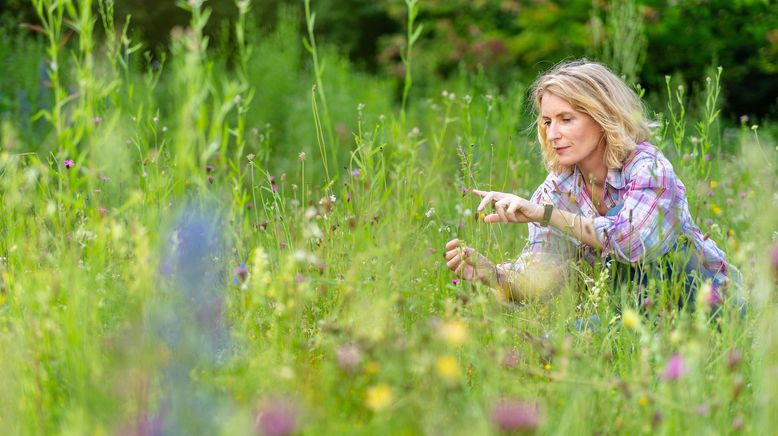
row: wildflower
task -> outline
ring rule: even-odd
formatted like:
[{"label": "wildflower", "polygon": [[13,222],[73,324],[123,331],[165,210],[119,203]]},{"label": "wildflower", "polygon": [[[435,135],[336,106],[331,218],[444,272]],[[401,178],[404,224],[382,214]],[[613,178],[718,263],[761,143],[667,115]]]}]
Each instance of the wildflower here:
[{"label": "wildflower", "polygon": [[359,170],[360,169],[353,169],[351,172],[351,176],[354,177],[359,177],[361,174]]},{"label": "wildflower", "polygon": [[641,326],[640,319],[638,315],[634,310],[630,309],[626,309],[622,315],[622,322],[624,327],[631,330],[638,330]]},{"label": "wildflower", "polygon": [[99,207],[98,210],[98,212],[101,217],[105,217],[108,211],[105,207]]},{"label": "wildflower", "polygon": [[685,374],[686,370],[685,364],[683,359],[680,354],[673,354],[670,358],[665,367],[663,373],[663,378],[669,381],[673,381],[678,379]]},{"label": "wildflower", "polygon": [[103,182],[107,182],[111,180],[110,177],[103,175],[98,176],[99,180]]},{"label": "wildflower", "polygon": [[207,180],[209,184],[213,184],[214,180],[215,180],[213,175],[208,175]]},{"label": "wildflower", "polygon": [[383,383],[369,387],[366,391],[365,400],[366,406],[370,409],[377,412],[385,409],[390,406],[394,399],[393,391],[390,386],[384,383]]},{"label": "wildflower", "polygon": [[749,116],[747,115],[741,115],[739,119],[742,124],[746,124],[749,120]]},{"label": "wildflower", "polygon": [[274,192],[278,191],[279,190],[279,186],[275,184],[272,184],[271,186],[271,190]]},{"label": "wildflower", "polygon": [[249,153],[246,157],[249,162],[253,162],[255,155],[253,153]]},{"label": "wildflower", "polygon": [[73,160],[69,159],[65,159],[63,163],[65,167],[65,168],[69,169],[73,167],[74,167],[75,164]]},{"label": "wildflower", "polygon": [[649,405],[650,404],[650,400],[648,396],[644,394],[639,397],[638,403],[641,407],[645,407]]},{"label": "wildflower", "polygon": [[428,219],[429,218],[435,213],[435,209],[434,208],[430,208],[426,213],[425,211],[425,215]]},{"label": "wildflower", "polygon": [[714,180],[711,180],[709,183],[711,189],[715,189],[718,185],[718,182]]},{"label": "wildflower", "polygon": [[466,187],[462,187],[460,190],[461,193],[463,197],[469,192],[469,189]]},{"label": "wildflower", "polygon": [[352,344],[347,344],[340,347],[336,352],[337,363],[342,370],[346,372],[353,372],[361,362],[362,358],[361,352],[357,346]]},{"label": "wildflower", "polygon": [[374,375],[378,373],[380,369],[380,365],[377,362],[371,361],[365,365],[364,369],[364,373],[367,375]]},{"label": "wildflower", "polygon": [[719,215],[722,213],[722,209],[717,205],[715,203],[710,205],[711,210],[714,214]]},{"label": "wildflower", "polygon": [[274,184],[276,180],[275,176],[271,175],[270,174],[269,179],[270,183],[273,184]]},{"label": "wildflower", "polygon": [[245,266],[245,264],[240,264],[234,271],[235,276],[239,279],[241,283],[245,282],[248,276],[248,272]]},{"label": "wildflower", "polygon": [[442,356],[437,359],[435,367],[438,375],[445,381],[449,383],[454,383],[458,381],[461,375],[461,373],[457,362],[455,358],[451,356]]},{"label": "wildflower", "polygon": [[306,158],[306,153],[304,152],[300,152],[298,155],[298,160],[302,162],[304,162]]},{"label": "wildflower", "polygon": [[278,400],[273,402],[269,402],[261,406],[255,418],[255,428],[261,432],[261,434],[268,436],[281,436],[293,434],[297,428],[296,419],[297,412],[291,403],[282,400]]},{"label": "wildflower", "polygon": [[745,382],[743,376],[740,374],[736,374],[733,379],[731,388],[732,392],[731,393],[733,401],[737,399],[745,386]]},{"label": "wildflower", "polygon": [[452,319],[441,324],[438,328],[438,333],[443,340],[450,346],[457,347],[464,345],[468,337],[468,327],[466,323],[460,320]]},{"label": "wildflower", "polygon": [[457,278],[453,278],[455,279],[452,279],[452,284],[456,285],[457,284],[461,281]]},{"label": "wildflower", "polygon": [[282,241],[279,243],[279,247],[282,249],[287,248],[288,244],[286,242]]},{"label": "wildflower", "polygon": [[94,119],[95,124],[99,125],[103,120],[103,118],[99,116],[96,116]]},{"label": "wildflower", "polygon": [[745,191],[740,191],[739,194],[740,199],[745,199],[747,194]]},{"label": "wildflower", "polygon": [[503,399],[493,407],[491,415],[492,423],[500,430],[507,432],[532,433],[536,431],[541,422],[541,418],[538,405],[534,404],[512,399]]},{"label": "wildflower", "polygon": [[214,171],[214,167],[211,165],[206,165],[206,167],[205,168],[207,173],[212,173]]}]

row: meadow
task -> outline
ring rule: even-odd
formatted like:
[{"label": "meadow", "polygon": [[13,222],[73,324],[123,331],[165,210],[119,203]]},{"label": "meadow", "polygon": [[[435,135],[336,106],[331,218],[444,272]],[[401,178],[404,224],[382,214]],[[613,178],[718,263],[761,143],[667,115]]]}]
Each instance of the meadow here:
[{"label": "meadow", "polygon": [[[664,90],[637,87],[659,124],[651,141],[666,153],[686,186],[691,211],[699,227],[725,251],[744,279],[714,314],[704,303],[693,313],[663,303],[637,308],[637,294],[628,286],[611,293],[606,265],[578,265],[576,282],[542,301],[514,304],[487,287],[458,280],[444,265],[444,242],[458,237],[496,261],[516,259],[527,237],[526,225],[488,225],[479,220],[472,188],[530,194],[546,176],[527,98],[528,82],[498,87],[485,74],[461,72],[438,82],[414,83],[419,3],[409,0],[403,80],[361,72],[331,46],[317,44],[315,16],[307,0],[299,11],[282,9],[278,27],[264,34],[246,22],[250,1],[236,1],[239,18],[229,30],[235,47],[220,47],[202,33],[209,18],[208,5],[196,0],[180,3],[192,15],[188,27],[174,29],[167,56],[152,57],[126,33],[132,18],[114,17],[111,1],[32,0],[41,21],[23,34],[16,28],[0,30],[4,111],[0,120],[0,351],[0,426],[5,434],[492,434],[501,432],[553,434],[771,434],[778,425],[778,311],[775,294],[778,277],[778,128],[769,120],[721,119],[720,78],[727,69],[712,69],[704,86],[691,89],[669,76]],[[657,295],[673,295],[681,285],[668,281],[650,284]],[[575,324],[594,315],[602,322],[592,328]],[[299,33],[296,18],[305,18],[307,32]]]}]

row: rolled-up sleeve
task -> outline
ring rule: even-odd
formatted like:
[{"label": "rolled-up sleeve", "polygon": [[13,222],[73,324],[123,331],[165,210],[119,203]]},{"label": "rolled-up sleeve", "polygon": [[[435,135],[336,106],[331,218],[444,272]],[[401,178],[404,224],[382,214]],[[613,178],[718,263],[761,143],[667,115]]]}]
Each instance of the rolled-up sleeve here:
[{"label": "rolled-up sleeve", "polygon": [[594,222],[595,230],[603,246],[601,255],[614,257],[618,260],[632,263],[655,260],[668,252],[675,243],[681,232],[680,210],[676,200],[676,190],[679,189],[676,176],[670,164],[661,159],[647,158],[635,162],[630,172],[634,175],[628,185],[623,204],[618,214],[611,216],[595,217]]}]

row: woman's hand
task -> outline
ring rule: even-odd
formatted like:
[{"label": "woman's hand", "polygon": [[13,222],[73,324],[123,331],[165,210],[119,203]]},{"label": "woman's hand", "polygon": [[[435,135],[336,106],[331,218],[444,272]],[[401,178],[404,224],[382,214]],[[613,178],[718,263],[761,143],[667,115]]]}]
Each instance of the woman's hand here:
[{"label": "woman's hand", "polygon": [[487,284],[496,279],[496,268],[487,258],[471,248],[467,247],[457,239],[453,239],[446,244],[446,252],[445,257],[447,261],[447,267],[466,280],[473,281],[480,281]]},{"label": "woman's hand", "polygon": [[493,191],[482,191],[474,189],[471,191],[482,198],[476,212],[481,212],[488,204],[492,203],[494,207],[495,212],[485,216],[484,221],[488,223],[494,223],[498,222],[509,223],[518,223],[539,222],[543,219],[544,207],[513,194]]}]

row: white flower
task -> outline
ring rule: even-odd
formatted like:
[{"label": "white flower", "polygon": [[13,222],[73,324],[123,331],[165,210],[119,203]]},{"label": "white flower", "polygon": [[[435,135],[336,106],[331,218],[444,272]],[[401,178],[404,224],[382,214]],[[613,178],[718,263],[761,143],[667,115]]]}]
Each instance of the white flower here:
[{"label": "white flower", "polygon": [[336,202],[336,197],[333,193],[333,195],[329,195],[331,196],[329,197],[331,202],[334,203]]},{"label": "white flower", "polygon": [[429,218],[435,213],[435,209],[434,208],[430,208],[425,214],[426,217]]}]

